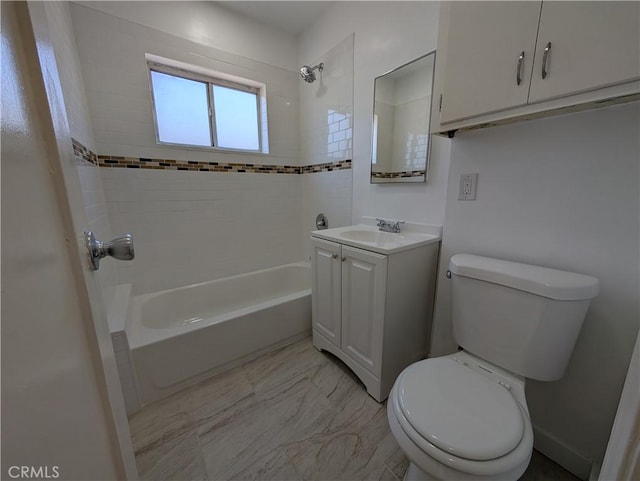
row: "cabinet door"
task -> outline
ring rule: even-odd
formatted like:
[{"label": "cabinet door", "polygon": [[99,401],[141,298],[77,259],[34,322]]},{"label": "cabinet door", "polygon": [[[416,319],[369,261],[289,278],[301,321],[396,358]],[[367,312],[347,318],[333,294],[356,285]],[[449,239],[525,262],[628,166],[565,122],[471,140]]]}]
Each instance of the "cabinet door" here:
[{"label": "cabinet door", "polygon": [[333,343],[339,349],[341,345],[341,248],[340,244],[318,239],[312,239],[312,327]]},{"label": "cabinet door", "polygon": [[[631,81],[640,78],[640,3],[636,1],[622,2],[551,2],[543,2],[529,101],[531,103],[568,95]],[[546,78],[542,78],[544,51],[549,41],[551,45],[546,64],[547,73]]]},{"label": "cabinet door", "polygon": [[354,248],[342,246],[343,261],[342,265],[342,350],[353,359],[374,374],[379,375],[381,361],[382,341],[382,333],[385,309],[387,260],[386,256]]},{"label": "cabinet door", "polygon": [[[451,2],[446,43],[446,63],[444,67],[442,109],[439,121],[444,123],[524,105],[527,103],[541,2]],[[524,51],[519,86],[517,81],[519,57]]]}]

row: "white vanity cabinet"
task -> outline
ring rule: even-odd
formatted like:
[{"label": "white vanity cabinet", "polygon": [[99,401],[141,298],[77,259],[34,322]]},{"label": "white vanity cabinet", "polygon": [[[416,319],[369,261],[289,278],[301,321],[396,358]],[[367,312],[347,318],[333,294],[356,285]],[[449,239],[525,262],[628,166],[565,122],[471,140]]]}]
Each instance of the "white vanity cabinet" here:
[{"label": "white vanity cabinet", "polygon": [[313,343],[316,348],[331,352],[348,365],[366,386],[369,394],[380,402],[387,397],[398,374],[408,365],[426,357],[430,332],[439,242],[434,242],[387,255],[312,236],[312,313]]},{"label": "white vanity cabinet", "polygon": [[520,117],[531,118],[574,110],[592,108],[606,102],[613,103],[638,99],[640,87],[640,3],[611,1],[577,2],[451,2],[442,4],[434,92],[434,133],[473,128]]}]

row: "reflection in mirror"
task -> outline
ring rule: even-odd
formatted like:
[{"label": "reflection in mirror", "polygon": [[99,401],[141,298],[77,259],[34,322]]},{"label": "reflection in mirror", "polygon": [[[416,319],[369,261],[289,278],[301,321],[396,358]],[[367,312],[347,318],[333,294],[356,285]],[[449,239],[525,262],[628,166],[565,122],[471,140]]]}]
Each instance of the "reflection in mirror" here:
[{"label": "reflection in mirror", "polygon": [[430,123],[431,101],[435,55],[434,51],[375,79],[374,96],[374,108],[372,138],[371,183],[425,182],[430,146]]}]

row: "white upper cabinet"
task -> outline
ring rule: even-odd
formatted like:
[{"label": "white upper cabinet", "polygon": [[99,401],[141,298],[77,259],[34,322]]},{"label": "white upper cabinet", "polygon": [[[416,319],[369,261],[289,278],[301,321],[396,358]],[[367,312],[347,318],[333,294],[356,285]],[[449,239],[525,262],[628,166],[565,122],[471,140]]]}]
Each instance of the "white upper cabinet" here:
[{"label": "white upper cabinet", "polygon": [[[552,1],[543,3],[536,49],[536,54],[529,98],[529,102],[538,102],[570,94],[592,90],[635,80],[640,77],[640,3],[636,1],[622,2],[557,2]],[[546,71],[546,79],[542,77],[543,66]],[[545,62],[545,49],[550,43]]]},{"label": "white upper cabinet", "polygon": [[451,2],[443,90],[442,123],[449,122],[526,104],[528,96],[541,2],[476,2]]},{"label": "white upper cabinet", "polygon": [[435,79],[432,132],[448,132],[489,126],[519,118],[533,118],[640,99],[640,1],[567,2],[546,0],[542,2],[450,2],[442,4]]}]

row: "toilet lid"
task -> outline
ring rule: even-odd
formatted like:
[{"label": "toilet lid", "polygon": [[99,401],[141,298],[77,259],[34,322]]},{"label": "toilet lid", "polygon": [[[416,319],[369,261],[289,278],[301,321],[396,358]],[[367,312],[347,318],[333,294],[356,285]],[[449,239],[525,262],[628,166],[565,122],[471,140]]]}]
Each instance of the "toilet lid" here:
[{"label": "toilet lid", "polygon": [[400,408],[409,423],[417,433],[436,447],[457,457],[480,461],[493,459],[506,455],[518,445],[524,434],[524,423],[523,414],[518,404],[508,389],[500,385],[496,380],[475,371],[451,358],[434,358],[413,364],[402,373],[398,381],[398,399]]}]

